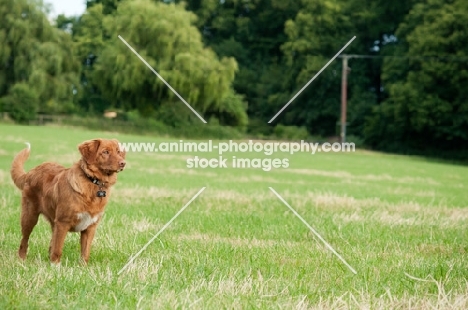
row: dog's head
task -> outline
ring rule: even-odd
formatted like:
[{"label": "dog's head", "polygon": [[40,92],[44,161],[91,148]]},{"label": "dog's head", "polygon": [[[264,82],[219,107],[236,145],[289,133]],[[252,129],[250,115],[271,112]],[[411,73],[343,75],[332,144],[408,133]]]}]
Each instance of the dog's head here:
[{"label": "dog's head", "polygon": [[124,150],[121,150],[118,140],[114,139],[106,140],[108,139],[95,139],[91,140],[85,141],[78,146],[78,148],[82,156],[82,158],[88,166],[92,166],[98,169],[103,173],[108,175],[122,171],[126,165],[125,158],[126,154]]}]

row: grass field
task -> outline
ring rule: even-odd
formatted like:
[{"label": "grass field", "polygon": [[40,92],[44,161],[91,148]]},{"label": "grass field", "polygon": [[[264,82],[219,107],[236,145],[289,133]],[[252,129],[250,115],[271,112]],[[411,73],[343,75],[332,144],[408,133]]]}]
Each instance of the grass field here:
[{"label": "grass field", "polygon": [[[26,165],[27,170],[44,161],[55,161],[69,167],[79,156],[76,145],[85,139],[115,137],[124,142],[159,142],[172,140],[56,127],[27,127],[0,125],[0,285],[0,309],[186,309],[257,309],[308,309],[312,308],[339,309],[468,309],[468,205],[468,168],[419,158],[389,155],[371,152],[274,155],[289,158],[290,167],[266,172],[260,169],[186,169],[186,159],[194,154],[172,153],[127,153],[127,170],[121,173],[94,242],[89,265],[83,267],[79,261],[79,234],[68,234],[60,268],[51,267],[47,253],[51,232],[48,224],[42,218],[31,237],[28,259],[23,263],[17,257],[20,235],[20,192],[13,186],[9,173],[12,157],[29,141],[32,145],[32,154]],[[268,188],[273,188],[341,254],[356,271],[356,276],[323,245]],[[117,274],[131,256],[143,247],[203,186],[207,188],[121,275]]]}]

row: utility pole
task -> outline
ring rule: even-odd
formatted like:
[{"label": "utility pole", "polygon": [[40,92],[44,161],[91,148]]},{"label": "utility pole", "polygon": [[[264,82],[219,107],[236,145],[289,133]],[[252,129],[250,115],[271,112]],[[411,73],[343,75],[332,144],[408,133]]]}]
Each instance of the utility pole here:
[{"label": "utility pole", "polygon": [[342,143],[346,142],[346,126],[347,106],[347,76],[349,71],[348,64],[348,59],[351,57],[348,55],[342,55],[342,76],[341,103],[341,130],[340,135],[341,141]]}]

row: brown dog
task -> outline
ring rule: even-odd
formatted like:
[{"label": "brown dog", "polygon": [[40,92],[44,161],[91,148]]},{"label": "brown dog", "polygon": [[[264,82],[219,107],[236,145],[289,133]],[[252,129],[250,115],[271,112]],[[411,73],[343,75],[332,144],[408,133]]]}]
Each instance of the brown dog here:
[{"label": "brown dog", "polygon": [[18,253],[21,260],[26,258],[29,237],[38,220],[39,215],[43,214],[51,225],[53,233],[49,249],[50,258],[53,263],[59,263],[67,231],[81,232],[81,256],[84,262],[88,262],[92,241],[108,200],[111,186],[115,184],[117,179],[117,173],[123,170],[126,164],[125,159],[125,152],[121,151],[117,140],[96,139],[83,142],[77,147],[83,157],[69,169],[55,163],[45,162],[26,173],[23,166],[30,153],[30,147],[23,150],[14,157],[11,169],[11,176],[16,186],[22,190],[22,202],[21,219],[22,239]]}]

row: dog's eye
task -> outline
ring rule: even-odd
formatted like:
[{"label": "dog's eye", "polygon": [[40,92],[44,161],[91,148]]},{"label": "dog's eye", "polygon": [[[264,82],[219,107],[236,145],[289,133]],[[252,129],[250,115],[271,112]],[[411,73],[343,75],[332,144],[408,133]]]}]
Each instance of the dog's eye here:
[{"label": "dog's eye", "polygon": [[103,154],[107,154],[105,155],[109,154],[109,151],[108,150],[104,150],[103,153]]}]

